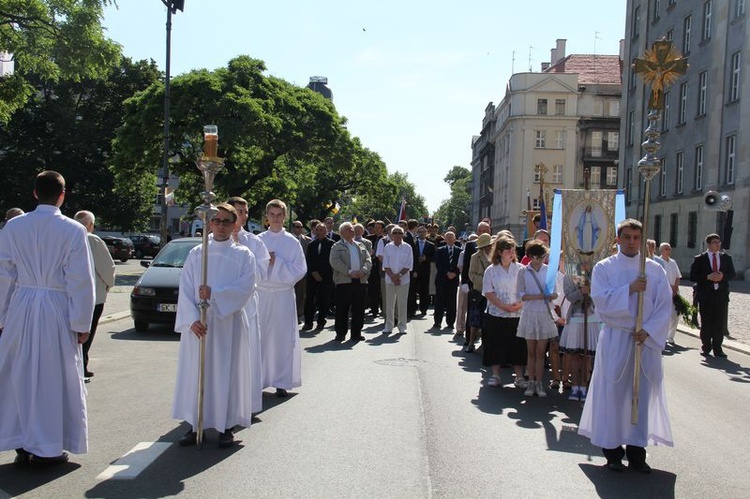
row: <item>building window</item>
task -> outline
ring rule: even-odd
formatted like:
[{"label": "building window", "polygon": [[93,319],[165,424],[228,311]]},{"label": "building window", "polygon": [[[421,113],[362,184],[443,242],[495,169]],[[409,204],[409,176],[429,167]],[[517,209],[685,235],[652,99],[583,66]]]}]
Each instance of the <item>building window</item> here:
[{"label": "building window", "polygon": [[670,235],[669,242],[672,249],[677,247],[678,223],[678,214],[673,212],[670,216]]},{"label": "building window", "polygon": [[535,135],[536,133],[535,140],[535,148],[541,149],[545,148],[546,138],[546,131],[544,130],[536,130]]},{"label": "building window", "polygon": [[601,101],[595,101],[594,104],[594,110],[593,115],[596,116],[602,116],[603,114],[603,102]]},{"label": "building window", "polygon": [[602,151],[603,133],[600,131],[593,131],[591,135],[591,157],[602,157]]},{"label": "building window", "polygon": [[552,170],[551,183],[554,183],[559,184],[563,183],[563,165],[559,164],[557,165],[553,165]]},{"label": "building window", "polygon": [[556,99],[555,102],[555,115],[565,115],[565,110],[566,100],[564,99]]},{"label": "building window", "polygon": [[607,187],[616,187],[617,185],[617,167],[607,167],[607,171],[606,180]]},{"label": "building window", "polygon": [[590,187],[595,188],[599,188],[601,185],[601,166],[591,166],[590,169],[590,174],[589,183]]},{"label": "building window", "polygon": [[726,184],[734,184],[735,178],[735,172],[736,148],[736,136],[732,135],[727,138],[726,155]]},{"label": "building window", "polygon": [[691,27],[692,25],[692,16],[688,16],[684,19],[683,28],[683,40],[682,51],[684,55],[689,54],[690,50]]},{"label": "building window", "polygon": [[744,15],[745,11],[745,0],[736,0],[734,15],[735,18],[738,18]]},{"label": "building window", "polygon": [[662,215],[654,215],[654,222],[653,237],[655,241],[659,244],[661,240],[662,219]]},{"label": "building window", "polygon": [[711,28],[712,6],[712,0],[708,0],[704,2],[703,9],[702,35],[702,41],[708,41],[711,37]]},{"label": "building window", "polygon": [[539,210],[540,208],[539,198],[538,197],[534,197],[532,201],[532,209],[535,210]]},{"label": "building window", "polygon": [[697,191],[702,190],[703,171],[704,151],[704,146],[697,146],[695,152],[695,176],[694,189]]},{"label": "building window", "polygon": [[540,115],[547,115],[547,99],[538,99],[537,102],[537,114]]},{"label": "building window", "polygon": [[737,52],[732,55],[731,64],[731,70],[729,100],[731,102],[738,100],[740,95],[741,57],[741,52]]},{"label": "building window", "polygon": [[655,0],[654,3],[653,16],[653,20],[655,21],[659,19],[660,15],[660,0]]},{"label": "building window", "polygon": [[614,152],[619,150],[619,132],[611,132],[611,131],[607,133],[607,150],[610,152]]},{"label": "building window", "polygon": [[671,41],[675,40],[674,39],[674,31],[675,30],[671,29],[669,30],[668,30],[665,36],[666,40]]},{"label": "building window", "polygon": [[678,124],[685,124],[686,120],[687,98],[687,82],[680,84],[679,95],[678,122]]},{"label": "building window", "polygon": [[692,211],[688,213],[688,223],[687,248],[696,248],[697,232],[697,212]]},{"label": "building window", "polygon": [[557,130],[555,133],[555,147],[558,149],[564,149],[565,147],[565,131],[563,130]]},{"label": "building window", "polygon": [[666,131],[669,129],[670,107],[670,92],[665,92],[663,96],[664,100],[664,106],[662,118],[662,131]]},{"label": "building window", "polygon": [[664,157],[661,162],[660,179],[660,188],[659,193],[661,197],[666,197],[667,191],[667,161]]},{"label": "building window", "polygon": [[699,74],[698,106],[697,113],[698,116],[702,116],[706,114],[707,87],[707,72],[705,71]]},{"label": "building window", "polygon": [[678,152],[676,158],[676,191],[679,195],[683,193],[683,187],[684,165],[684,152]]},{"label": "building window", "polygon": [[636,6],[633,12],[632,38],[636,39],[639,35],[640,15],[640,6]]},{"label": "building window", "polygon": [[615,117],[619,116],[620,112],[620,102],[618,101],[610,101],[609,106],[609,116]]},{"label": "building window", "polygon": [[628,119],[627,140],[628,146],[632,146],[634,138],[634,111],[630,111],[628,115]]}]

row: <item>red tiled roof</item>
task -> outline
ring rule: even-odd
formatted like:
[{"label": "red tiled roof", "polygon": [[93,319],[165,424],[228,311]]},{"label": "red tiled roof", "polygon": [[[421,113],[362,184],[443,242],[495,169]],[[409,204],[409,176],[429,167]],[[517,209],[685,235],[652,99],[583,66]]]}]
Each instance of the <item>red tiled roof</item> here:
[{"label": "red tiled roof", "polygon": [[621,65],[619,56],[613,55],[572,54],[564,58],[544,71],[546,73],[579,73],[579,83],[621,84]]}]

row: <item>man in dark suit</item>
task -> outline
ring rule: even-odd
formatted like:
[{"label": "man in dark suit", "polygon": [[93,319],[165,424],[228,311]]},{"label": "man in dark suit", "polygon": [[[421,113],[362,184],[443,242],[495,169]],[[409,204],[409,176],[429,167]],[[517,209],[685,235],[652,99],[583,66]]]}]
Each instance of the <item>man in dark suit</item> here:
[{"label": "man in dark suit", "polygon": [[[414,257],[415,270],[417,268],[416,241],[418,237],[417,233],[418,223],[417,219],[411,219],[407,221],[407,228],[406,228],[403,241],[411,246]],[[409,290],[407,304],[407,315],[410,319],[416,315],[417,307],[418,280],[414,278],[414,271],[412,274],[409,284]]]},{"label": "man in dark suit", "polygon": [[426,239],[428,229],[424,226],[420,226],[417,230],[417,239],[415,243],[414,252],[415,271],[413,273],[412,279],[417,281],[416,288],[419,300],[419,308],[422,316],[426,315],[430,301],[429,290],[429,280],[431,267],[431,263],[435,261],[435,253],[436,249],[434,244]]},{"label": "man in dark suit", "polygon": [[443,316],[445,315],[447,327],[452,330],[456,317],[456,304],[457,290],[459,283],[459,275],[458,262],[461,249],[456,242],[455,232],[449,231],[444,234],[445,245],[437,249],[435,258],[436,268],[436,276],[435,281],[436,291],[433,329],[437,329],[441,327]]},{"label": "man in dark suit", "polygon": [[308,243],[306,255],[307,269],[307,282],[305,308],[305,320],[302,330],[312,330],[316,309],[318,313],[317,324],[317,330],[321,330],[325,327],[327,314],[330,309],[331,299],[333,291],[333,272],[329,260],[331,248],[335,242],[327,238],[327,228],[325,224],[319,224],[312,230],[316,238]]},{"label": "man in dark suit", "polygon": [[700,336],[702,344],[701,355],[708,356],[712,350],[716,357],[727,357],[722,348],[723,337],[727,327],[727,320],[729,296],[729,286],[728,282],[736,277],[735,271],[731,257],[721,251],[721,239],[718,234],[712,233],[705,237],[707,251],[696,256],[691,266],[690,280],[696,283],[696,298],[698,302],[701,320],[700,329]]},{"label": "man in dark suit", "polygon": [[334,221],[332,217],[325,217],[324,222],[327,232],[327,237],[334,242],[340,241],[341,237],[338,233],[334,232],[333,229]]},{"label": "man in dark suit", "polygon": [[368,304],[371,316],[377,317],[382,308],[381,303],[381,263],[380,259],[376,257],[376,253],[379,241],[383,238],[385,225],[383,221],[379,220],[373,223],[371,233],[367,238],[372,242],[372,251],[371,255],[372,261],[372,268],[368,280]]}]

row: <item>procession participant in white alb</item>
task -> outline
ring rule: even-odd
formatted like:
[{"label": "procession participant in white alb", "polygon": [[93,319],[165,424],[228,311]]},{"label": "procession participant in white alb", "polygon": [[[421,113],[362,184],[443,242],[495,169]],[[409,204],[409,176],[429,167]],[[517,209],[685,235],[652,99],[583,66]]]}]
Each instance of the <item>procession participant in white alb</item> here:
[{"label": "procession participant in white alb", "polygon": [[263,380],[263,388],[275,387],[277,396],[282,397],[287,396],[287,390],[301,386],[301,354],[295,304],[294,284],[308,272],[304,253],[298,240],[282,227],[287,214],[287,207],[283,201],[274,198],[266,205],[266,215],[270,228],[259,235],[271,255],[267,275],[258,282]]},{"label": "procession participant in white alb", "polygon": [[[193,428],[179,441],[182,446],[195,445],[197,435],[195,431],[198,421],[198,386],[200,363],[200,339],[205,336],[204,428],[215,428],[219,433],[218,447],[229,447],[234,443],[233,428],[238,425],[250,427],[252,414],[251,394],[252,388],[251,331],[246,312],[246,305],[255,288],[255,258],[247,248],[232,241],[231,236],[238,215],[231,205],[223,203],[217,206],[219,212],[209,221],[212,234],[208,246],[207,286],[202,286],[202,244],[193,248],[187,257],[181,274],[175,330],[181,334],[178,366],[173,409],[173,418],[187,421]],[[209,300],[205,325],[201,324],[199,304],[202,299]]]},{"label": "procession participant in white alb", "polygon": [[[591,439],[592,444],[603,448],[608,468],[614,471],[623,471],[622,458],[627,455],[629,468],[646,473],[652,470],[646,462],[646,444],[673,446],[664,386],[661,353],[665,345],[672,308],[671,290],[663,268],[653,260],[646,259],[646,278],[640,277],[640,262],[639,251],[643,228],[638,220],[628,219],[618,224],[617,239],[621,252],[599,262],[592,271],[591,294],[598,316],[604,324],[597,345],[597,356],[588,395],[581,418],[579,433]],[[634,372],[635,342],[642,348],[642,356],[637,424],[631,424],[631,406]],[[641,331],[635,331],[639,292],[643,292],[643,324]]]},{"label": "procession participant in white alb", "polygon": [[[227,203],[234,207],[237,213],[237,220],[232,237],[234,241],[250,249],[255,258],[255,276],[256,284],[266,274],[270,258],[267,248],[258,236],[244,229],[248,219],[248,203],[243,197],[235,196],[228,199]],[[262,411],[262,370],[261,347],[261,335],[259,323],[257,287],[246,306],[246,311],[250,327],[250,338],[252,377],[252,410],[254,414]]]},{"label": "procession participant in white alb", "polygon": [[85,227],[62,214],[59,209],[65,199],[65,180],[58,172],[44,171],[36,177],[34,192],[39,204],[34,211],[11,220],[0,233],[0,328],[5,329],[0,339],[0,393],[3,399],[0,405],[0,451],[16,449],[17,454],[15,462],[18,466],[62,464],[68,461],[66,450],[79,455],[88,451],[88,430],[81,344],[88,339],[95,299],[93,272]]},{"label": "procession participant in white alb", "polygon": [[[676,261],[671,258],[672,250],[670,243],[664,242],[659,245],[660,256],[654,258],[664,269],[666,273],[668,281],[672,290],[673,300],[675,295],[679,294],[679,286],[682,276],[680,270]],[[679,320],[679,316],[676,309],[673,306],[672,315],[670,321],[667,343],[674,344],[674,340]]]}]

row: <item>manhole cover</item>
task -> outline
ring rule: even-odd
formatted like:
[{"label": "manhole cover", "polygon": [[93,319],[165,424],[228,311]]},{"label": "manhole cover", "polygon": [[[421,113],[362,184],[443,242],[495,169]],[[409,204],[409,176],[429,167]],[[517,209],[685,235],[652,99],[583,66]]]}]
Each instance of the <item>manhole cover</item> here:
[{"label": "manhole cover", "polygon": [[415,367],[427,363],[419,359],[401,358],[392,358],[390,359],[383,359],[377,360],[374,362],[381,365],[394,366],[400,366]]}]

